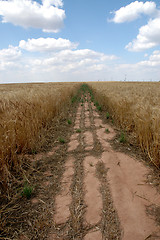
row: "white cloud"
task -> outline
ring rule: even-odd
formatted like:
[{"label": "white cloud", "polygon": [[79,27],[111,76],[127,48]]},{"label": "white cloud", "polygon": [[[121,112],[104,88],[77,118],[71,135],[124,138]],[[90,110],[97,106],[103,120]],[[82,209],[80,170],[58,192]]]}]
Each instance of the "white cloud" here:
[{"label": "white cloud", "polygon": [[73,51],[69,50],[66,50],[59,53],[59,57],[65,61],[78,61],[82,60],[91,59],[95,60],[98,59],[99,61],[112,60],[117,59],[117,57],[113,55],[106,55],[103,53],[98,52],[88,49],[82,49],[80,50]]},{"label": "white cloud", "polygon": [[126,46],[126,50],[127,49],[130,51],[142,51],[156,46],[160,45],[160,18],[156,18],[154,19],[149,21],[147,25],[143,26],[139,29],[139,34],[138,34],[136,39],[135,39]]},{"label": "white cloud", "polygon": [[42,0],[43,5],[48,7],[52,5],[53,5],[57,7],[63,7],[63,3],[62,0]]},{"label": "white cloud", "polygon": [[154,67],[160,66],[160,51],[159,50],[155,50],[157,51],[154,51],[152,55],[150,56],[148,60],[139,62],[138,64],[141,66],[145,66]]},{"label": "white cloud", "polygon": [[[18,47],[9,46],[9,49],[2,49],[0,52],[0,59],[2,63],[0,69],[7,71],[9,65],[15,65],[15,70],[17,69],[23,72],[26,69],[30,69],[30,72],[35,72],[39,75],[44,72],[50,72],[57,71],[62,74],[64,71],[69,73],[77,71],[81,72],[82,70],[87,71],[98,71],[102,70],[105,65],[118,58],[114,55],[108,55],[88,49],[78,49],[74,50],[77,46],[77,44],[73,43],[68,40],[64,39],[44,38],[40,38],[38,39],[30,39],[27,41],[21,40]],[[22,52],[22,54],[20,49],[24,49],[28,51],[27,56],[25,52]],[[29,52],[37,52],[38,54],[31,55],[29,55]],[[20,58],[21,54],[23,56]]]},{"label": "white cloud", "polygon": [[14,47],[10,45],[8,49],[4,49],[0,50],[0,58],[1,62],[3,60],[9,60],[7,61],[11,60],[15,60],[18,59],[21,55],[21,51],[17,48],[19,47]]},{"label": "white cloud", "polygon": [[135,1],[124,7],[121,7],[119,10],[115,11],[114,12],[115,16],[114,17],[111,21],[115,22],[116,23],[120,23],[129,22],[133,21],[137,19],[143,14],[151,16],[152,15],[157,13],[156,6],[156,4],[154,2],[148,1],[144,3],[143,2]]},{"label": "white cloud", "polygon": [[2,22],[4,23],[8,23],[8,22],[18,26],[21,26],[26,28],[30,27],[43,29],[44,32],[58,32],[63,26],[63,21],[65,17],[65,11],[59,7],[63,6],[63,2],[60,0],[43,0],[41,5],[37,1],[29,0],[10,0],[8,1],[0,0],[0,14],[2,17]]},{"label": "white cloud", "polygon": [[[160,80],[160,51],[154,51],[152,55],[145,58],[146,61],[142,61],[134,64],[119,64],[113,60],[118,58],[113,55],[108,55],[88,49],[74,50],[69,49],[53,52],[49,56],[48,52],[43,54],[39,53],[34,55],[29,53],[21,52],[16,46],[15,48],[10,46],[9,49],[4,49],[0,51],[0,83],[15,82],[30,82],[67,81],[95,81],[99,80],[116,81],[124,80],[126,75],[127,81],[156,80]],[[15,59],[10,61],[9,59]],[[3,60],[3,65],[2,62],[2,58]]]},{"label": "white cloud", "polygon": [[4,49],[0,50],[0,70],[5,70],[6,67],[15,66],[18,61],[19,60],[21,56],[21,52],[18,47],[9,46],[9,48],[8,49]]},{"label": "white cloud", "polygon": [[151,18],[150,19],[147,24],[141,27],[140,27],[138,36],[137,37],[127,44],[125,48],[130,51],[138,52],[139,51],[143,51],[154,47],[160,45],[160,10],[157,8],[155,3],[151,1],[146,1],[145,3],[137,1],[135,1],[126,6],[121,8],[113,13],[115,14],[114,18],[110,21],[117,23],[129,22],[135,20],[141,16],[143,14],[147,15]]},{"label": "white cloud", "polygon": [[37,39],[28,39],[28,41],[22,40],[20,41],[19,46],[19,47],[28,51],[35,52],[42,52],[59,51],[65,49],[73,49],[77,48],[78,44],[79,43],[73,43],[66,39],[58,38],[59,39],[51,38],[39,38]]},{"label": "white cloud", "polygon": [[100,70],[100,66],[102,67],[101,63],[102,64],[107,61],[111,61],[117,59],[117,57],[113,55],[106,55],[102,53],[96,52],[92,50],[88,49],[83,49],[79,50],[65,50],[55,53],[52,57],[36,60],[38,59],[31,61],[31,66],[33,66],[38,69],[39,68],[43,69],[45,71],[49,71],[49,69],[55,69],[55,68],[62,72],[68,72],[72,70],[79,70],[84,69],[84,68],[88,70],[92,68],[96,63],[96,67],[98,65],[99,66],[95,68],[96,71],[96,69]]}]

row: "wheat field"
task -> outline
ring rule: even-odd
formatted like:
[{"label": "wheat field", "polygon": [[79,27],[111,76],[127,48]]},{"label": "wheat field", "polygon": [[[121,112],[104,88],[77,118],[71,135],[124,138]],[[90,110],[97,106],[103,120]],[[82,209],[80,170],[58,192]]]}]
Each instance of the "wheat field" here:
[{"label": "wheat field", "polygon": [[[61,113],[67,105],[71,103],[71,97],[75,96],[80,86],[78,83],[31,83],[29,84],[14,84],[0,85],[0,194],[8,188],[8,179],[10,178],[12,171],[20,171],[22,162],[19,157],[19,155],[31,152],[31,154],[38,143],[40,145],[44,137],[43,131],[45,131],[53,118]],[[87,84],[93,89],[95,97],[101,105],[103,109],[111,115],[115,123],[130,133],[134,134],[142,150],[147,153],[150,160],[156,167],[160,168],[160,83],[146,83],[134,82],[130,83],[124,82],[91,82]]]},{"label": "wheat field", "polygon": [[138,143],[143,151],[143,152],[147,153],[150,160],[156,167],[160,167],[160,83],[142,82],[94,82],[88,84],[93,89],[95,94],[98,101],[103,107],[107,111],[111,114],[116,124],[120,126],[127,131],[134,134],[136,138]]},{"label": "wheat field", "polygon": [[10,176],[11,172],[15,170],[18,171],[20,170],[21,163],[17,155],[28,152],[32,152],[36,144],[40,144],[43,139],[43,130],[47,128],[48,124],[52,121],[52,119],[62,111],[64,111],[64,106],[71,103],[71,98],[76,94],[79,84],[75,83],[39,83],[33,84],[12,84],[0,85],[0,192],[5,191],[8,187],[8,179]]}]

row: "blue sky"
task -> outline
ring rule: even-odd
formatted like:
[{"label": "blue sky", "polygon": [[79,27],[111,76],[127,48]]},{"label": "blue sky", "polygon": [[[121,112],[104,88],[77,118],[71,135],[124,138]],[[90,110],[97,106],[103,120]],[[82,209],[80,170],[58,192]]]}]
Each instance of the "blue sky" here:
[{"label": "blue sky", "polygon": [[95,81],[100,80],[111,81],[122,81],[126,78],[129,81],[141,81],[145,80],[154,81],[160,80],[160,6],[159,1],[129,1],[125,0],[121,1],[91,0],[35,0],[0,0],[0,83],[19,82],[83,81]]}]

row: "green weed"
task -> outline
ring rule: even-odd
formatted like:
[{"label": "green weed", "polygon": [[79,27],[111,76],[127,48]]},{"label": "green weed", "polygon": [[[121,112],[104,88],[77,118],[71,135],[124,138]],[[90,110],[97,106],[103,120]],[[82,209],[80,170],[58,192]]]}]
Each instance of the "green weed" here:
[{"label": "green weed", "polygon": [[106,118],[109,119],[110,115],[108,111],[106,114]]},{"label": "green weed", "polygon": [[101,106],[97,106],[97,109],[100,111],[102,111],[102,107]]},{"label": "green weed", "polygon": [[32,149],[32,154],[37,154],[37,151],[34,149]]},{"label": "green weed", "polygon": [[68,120],[68,124],[71,125],[72,123],[72,121],[70,120]]},{"label": "green weed", "polygon": [[71,100],[72,104],[73,103],[77,100],[77,96],[73,96]]},{"label": "green weed", "polygon": [[25,198],[30,199],[33,192],[33,187],[29,185],[26,183],[25,184],[22,191],[21,195],[27,197]]},{"label": "green weed", "polygon": [[106,133],[110,133],[109,129],[107,127],[105,130]]},{"label": "green weed", "polygon": [[92,95],[91,99],[92,103],[94,101],[94,97]]},{"label": "green weed", "polygon": [[76,133],[81,133],[81,129],[76,129]]},{"label": "green weed", "polygon": [[59,140],[59,142],[64,144],[65,142],[64,138],[60,137]]},{"label": "green weed", "polygon": [[124,133],[122,131],[119,139],[120,143],[125,143],[126,141],[126,137]]},{"label": "green weed", "polygon": [[95,104],[98,108],[99,104],[96,100]]}]

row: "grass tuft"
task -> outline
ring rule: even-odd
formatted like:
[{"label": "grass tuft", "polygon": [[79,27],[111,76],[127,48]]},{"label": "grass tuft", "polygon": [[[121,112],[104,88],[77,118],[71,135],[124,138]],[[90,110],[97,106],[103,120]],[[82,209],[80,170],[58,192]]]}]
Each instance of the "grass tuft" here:
[{"label": "grass tuft", "polygon": [[69,120],[67,121],[70,126],[72,123],[72,122],[73,121]]},{"label": "grass tuft", "polygon": [[105,130],[106,133],[110,133],[109,129],[107,127]]},{"label": "grass tuft", "polygon": [[25,183],[25,184],[22,191],[21,195],[27,198],[28,199],[30,199],[33,192],[33,187],[29,185],[27,184],[29,183]]},{"label": "grass tuft", "polygon": [[81,129],[76,129],[76,133],[81,133]]},{"label": "grass tuft", "polygon": [[98,111],[102,111],[102,107],[101,106],[97,106]]},{"label": "grass tuft", "polygon": [[119,139],[120,143],[125,143],[126,141],[126,137],[124,133],[122,131]]},{"label": "grass tuft", "polygon": [[110,117],[110,115],[108,111],[106,114],[106,118],[109,119]]},{"label": "grass tuft", "polygon": [[60,136],[59,141],[60,143],[64,144],[65,143],[65,139],[61,137]]}]

